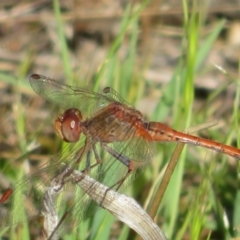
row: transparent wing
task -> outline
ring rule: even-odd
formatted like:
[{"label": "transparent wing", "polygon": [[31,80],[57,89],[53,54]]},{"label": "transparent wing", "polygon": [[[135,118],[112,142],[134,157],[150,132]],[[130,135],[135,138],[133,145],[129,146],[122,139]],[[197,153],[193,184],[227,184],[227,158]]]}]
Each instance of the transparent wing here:
[{"label": "transparent wing", "polygon": [[33,74],[29,80],[31,86],[36,93],[48,101],[64,109],[73,108],[78,108],[84,116],[88,116],[92,114],[98,108],[103,107],[112,102],[117,102],[110,94],[102,94],[98,93],[82,88],[62,84],[53,79],[37,74]]},{"label": "transparent wing", "polygon": [[115,90],[110,87],[106,87],[102,90],[102,94],[103,94],[109,98],[109,99],[113,99],[115,102],[119,102],[129,107],[132,107],[133,108],[130,104],[121,97]]}]

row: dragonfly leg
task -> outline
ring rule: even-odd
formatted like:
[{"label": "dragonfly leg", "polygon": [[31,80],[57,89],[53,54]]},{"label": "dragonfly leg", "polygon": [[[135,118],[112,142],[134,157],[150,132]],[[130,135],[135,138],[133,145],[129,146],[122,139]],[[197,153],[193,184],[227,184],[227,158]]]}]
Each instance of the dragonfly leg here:
[{"label": "dragonfly leg", "polygon": [[[86,174],[90,171],[89,170],[102,163],[102,161],[98,153],[95,145],[93,145],[91,150],[89,150],[89,152],[87,154],[86,164],[86,168],[82,171],[85,175]],[[91,165],[90,166],[91,158],[92,151],[93,151],[95,159],[96,159],[96,163],[95,163]]]},{"label": "dragonfly leg", "polygon": [[128,177],[135,169],[136,166],[134,165],[133,161],[132,161],[127,157],[117,152],[113,149],[105,144],[101,144],[101,145],[103,148],[105,150],[111,155],[122,163],[128,168],[126,173],[122,178],[107,189],[102,200],[100,205],[102,205],[103,202],[108,191],[116,187],[116,191],[118,191],[120,187],[121,187],[124,182]]},{"label": "dragonfly leg", "polygon": [[121,162],[126,166],[129,168],[130,168],[131,162],[131,160],[127,157],[123,155],[120,153],[119,153],[110,147],[106,144],[101,143],[102,148],[115,158]]},{"label": "dragonfly leg", "polygon": [[127,172],[124,177],[123,177],[118,181],[107,189],[104,194],[104,195],[100,204],[101,207],[102,205],[109,190],[110,190],[116,187],[117,185],[116,191],[118,191],[120,187],[121,187],[124,182],[133,171],[133,169],[129,168]]}]

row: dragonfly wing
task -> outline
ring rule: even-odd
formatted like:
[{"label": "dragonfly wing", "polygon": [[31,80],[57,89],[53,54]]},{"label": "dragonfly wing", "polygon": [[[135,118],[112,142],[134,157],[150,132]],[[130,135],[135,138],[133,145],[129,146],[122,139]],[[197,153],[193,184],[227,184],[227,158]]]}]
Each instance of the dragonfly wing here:
[{"label": "dragonfly wing", "polygon": [[31,86],[36,93],[48,101],[64,109],[72,108],[76,108],[80,110],[82,114],[87,116],[97,109],[95,108],[100,108],[105,106],[111,102],[117,101],[110,96],[98,93],[82,88],[67,85],[60,83],[53,79],[37,74],[33,74],[29,80]]}]

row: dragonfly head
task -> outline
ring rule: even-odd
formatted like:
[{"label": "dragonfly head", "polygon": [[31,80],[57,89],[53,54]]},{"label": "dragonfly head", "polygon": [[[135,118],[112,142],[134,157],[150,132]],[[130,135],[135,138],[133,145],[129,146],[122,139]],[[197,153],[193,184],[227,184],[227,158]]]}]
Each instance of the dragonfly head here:
[{"label": "dragonfly head", "polygon": [[81,127],[80,123],[82,119],[82,117],[81,113],[78,109],[74,108],[73,108],[66,110],[63,114],[59,115],[59,116],[55,121],[55,130],[56,132],[64,141],[69,142],[76,142],[79,140],[81,132]]}]

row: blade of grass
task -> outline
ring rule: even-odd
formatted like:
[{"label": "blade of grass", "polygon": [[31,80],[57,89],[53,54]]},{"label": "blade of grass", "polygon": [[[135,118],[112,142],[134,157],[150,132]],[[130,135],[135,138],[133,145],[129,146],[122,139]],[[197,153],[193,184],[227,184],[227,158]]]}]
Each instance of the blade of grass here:
[{"label": "blade of grass", "polygon": [[71,83],[72,85],[73,76],[71,68],[71,63],[69,55],[69,52],[67,44],[66,37],[64,33],[64,27],[61,14],[59,2],[58,0],[53,0],[53,8],[56,20],[57,26],[59,43],[60,47],[61,55],[63,63],[63,67],[66,78],[70,85]]},{"label": "blade of grass", "polygon": [[[18,74],[16,74],[20,77],[17,79],[17,83],[14,88],[15,94],[15,102],[13,108],[14,113],[15,117],[15,127],[19,144],[19,148],[20,148],[22,154],[26,153],[27,151],[27,145],[25,136],[26,128],[25,109],[22,104],[22,98],[20,90],[19,91],[20,79],[21,79],[25,76],[27,71],[30,66],[30,62],[28,56],[26,56],[21,63],[18,70]],[[29,228],[28,223],[26,220],[25,210],[23,207],[22,212],[18,212],[19,209],[18,209],[14,207],[13,210],[13,218],[15,218],[15,216],[22,216],[23,222],[24,223],[20,226],[12,226],[11,229],[11,235],[10,239],[16,239],[19,234],[23,239],[30,239],[30,232]],[[16,179],[17,182],[24,176],[26,171],[23,171],[29,168],[28,167],[28,160],[27,162],[25,158],[21,166],[19,169]],[[23,199],[22,194],[19,190],[18,194],[14,195],[14,197],[12,200],[13,206],[25,205]],[[19,228],[19,232],[17,234],[16,230],[16,227]]]},{"label": "blade of grass", "polygon": [[[194,87],[193,83],[195,71],[196,57],[196,53],[198,49],[198,39],[201,23],[199,19],[199,14],[195,11],[189,12],[187,8],[183,8],[185,9],[184,15],[185,13],[185,27],[186,39],[182,39],[184,44],[186,41],[186,49],[183,43],[183,49],[182,53],[186,51],[186,66],[184,65],[184,61],[180,62],[180,66],[176,75],[172,80],[175,80],[175,86],[178,86],[172,92],[177,97],[174,100],[174,121],[177,121],[174,125],[178,126],[184,123],[186,129],[189,127],[191,121],[192,109],[192,104],[194,97]],[[176,221],[178,214],[178,205],[180,197],[181,188],[181,184],[183,176],[184,168],[186,157],[186,147],[180,156],[179,163],[172,177],[167,190],[165,194],[163,203],[169,205],[170,207],[166,209],[164,214],[166,219],[170,219],[167,227],[166,234],[169,238],[173,237]],[[187,2],[183,0],[185,7],[187,6]]]},{"label": "blade of grass", "polygon": [[97,88],[98,90],[99,84],[104,73],[109,60],[110,59],[115,55],[119,47],[122,42],[124,36],[126,32],[132,21],[135,21],[135,19],[138,19],[140,14],[149,2],[149,0],[144,0],[140,5],[133,13],[131,16],[131,4],[129,4],[125,11],[122,23],[120,29],[120,31],[116,39],[112,45],[108,53],[104,62],[100,68],[97,74],[94,90],[95,92]]}]

